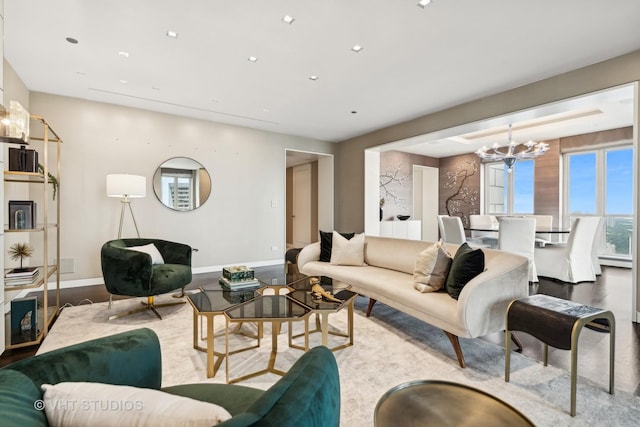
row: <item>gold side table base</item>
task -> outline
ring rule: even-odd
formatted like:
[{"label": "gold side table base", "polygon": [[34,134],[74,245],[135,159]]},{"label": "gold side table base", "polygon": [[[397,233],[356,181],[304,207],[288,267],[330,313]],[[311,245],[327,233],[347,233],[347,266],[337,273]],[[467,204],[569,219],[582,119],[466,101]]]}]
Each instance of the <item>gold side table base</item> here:
[{"label": "gold side table base", "polygon": [[[217,315],[213,313],[197,313],[194,309],[193,318],[193,349],[207,353],[207,378],[211,378],[215,376],[225,357],[242,352],[260,347],[260,338],[262,333],[260,325],[257,334],[253,335],[240,330],[242,323],[238,324],[236,331],[232,332],[257,340],[255,345],[229,352],[228,351],[223,353],[215,351],[214,342],[214,338],[222,336],[223,333],[218,334],[214,334],[214,317]],[[207,327],[207,333],[205,338],[207,342],[206,348],[199,345],[198,316],[206,317]],[[224,334],[226,335],[226,330]]]},{"label": "gold side table base", "polygon": [[[267,367],[264,369],[260,370],[234,378],[230,378],[229,373],[229,356],[240,351],[229,352],[229,319],[226,317],[226,329],[225,333],[226,339],[226,347],[227,351],[225,355],[226,363],[226,381],[228,384],[232,384],[269,373],[278,374],[276,375],[284,376],[286,372],[276,368],[275,367],[278,345],[277,341],[281,325],[284,321],[291,322],[288,320],[279,321],[275,319],[266,319],[259,322],[261,326],[266,321],[272,323],[272,342],[270,355]],[[306,340],[305,347],[301,348],[301,349],[308,352],[308,339],[309,331],[308,316],[303,319],[305,326],[305,332]],[[260,331],[264,330],[260,327]],[[292,329],[289,326],[289,331]]]},{"label": "gold side table base", "polygon": [[[607,310],[601,310],[593,315],[576,318],[571,329],[570,344],[571,359],[570,378],[570,414],[572,417],[576,415],[576,403],[578,356],[578,340],[583,327],[588,325],[594,329],[609,333],[609,394],[614,395],[614,372],[615,350],[615,319],[613,313]],[[511,302],[507,310],[507,316],[505,332],[505,382],[509,382],[510,378],[510,346],[509,311],[511,307],[517,300]],[[543,363],[546,367],[548,363],[548,345],[544,343]],[[593,321],[598,319],[606,319],[608,322],[608,328]]]},{"label": "gold side table base", "polygon": [[[318,332],[322,333],[322,345],[329,348],[333,352],[352,346],[354,342],[353,323],[354,301],[350,301],[347,306],[347,318],[348,324],[346,332],[340,332],[329,330],[328,318],[329,314],[334,314],[327,312],[316,312],[316,325],[314,330],[307,330],[303,333],[293,335],[291,325],[289,325],[289,334],[288,341],[289,347],[300,350],[308,351],[309,343],[309,335]],[[328,335],[331,335],[350,339],[347,342],[330,348],[328,346]],[[301,346],[292,342],[293,340],[302,336],[305,336],[305,346]]]}]

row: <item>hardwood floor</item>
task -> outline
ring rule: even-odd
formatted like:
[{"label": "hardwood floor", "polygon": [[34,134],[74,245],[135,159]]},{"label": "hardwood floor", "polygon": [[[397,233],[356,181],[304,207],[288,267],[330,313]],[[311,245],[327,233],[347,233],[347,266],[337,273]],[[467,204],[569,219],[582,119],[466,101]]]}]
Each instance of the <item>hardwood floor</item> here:
[{"label": "hardwood floor", "polygon": [[[531,294],[542,293],[613,311],[616,318],[616,370],[624,372],[624,381],[634,386],[636,395],[640,395],[640,325],[631,322],[631,270],[613,267],[603,267],[603,273],[596,282],[572,285],[541,278],[540,283],[531,286]],[[608,368],[608,338],[606,334],[594,333],[583,333],[580,338],[579,375],[587,377]],[[61,289],[61,305],[68,304],[76,305],[86,303],[108,301],[109,296],[103,285],[65,289]],[[517,333],[524,346],[523,355],[542,361],[543,343],[525,333]],[[0,367],[35,354],[38,348],[34,346],[26,349],[7,350],[0,357]],[[568,351],[554,349],[549,346],[549,364],[569,370],[570,359]],[[195,289],[217,278],[220,273],[195,274],[193,281],[186,289]],[[482,338],[503,346],[503,334],[492,334]],[[114,297],[120,299],[124,297]]]}]

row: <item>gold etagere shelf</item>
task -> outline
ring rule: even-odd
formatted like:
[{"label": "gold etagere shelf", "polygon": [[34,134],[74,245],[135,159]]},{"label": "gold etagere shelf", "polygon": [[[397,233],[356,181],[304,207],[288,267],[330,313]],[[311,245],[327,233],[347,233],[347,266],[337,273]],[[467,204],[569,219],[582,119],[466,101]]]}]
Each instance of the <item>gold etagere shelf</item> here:
[{"label": "gold etagere shelf", "polygon": [[[42,116],[30,115],[31,128],[42,133],[38,135],[31,134],[29,139],[33,141],[42,141],[42,145],[39,152],[40,158],[37,172],[4,171],[4,183],[43,184],[42,196],[44,208],[42,212],[42,223],[33,228],[25,229],[10,229],[5,223],[4,228],[5,234],[20,233],[42,233],[43,237],[41,248],[39,244],[37,249],[42,249],[42,259],[49,260],[50,250],[49,246],[50,238],[50,230],[55,230],[55,261],[52,265],[48,261],[43,265],[37,266],[39,273],[32,283],[4,287],[5,293],[33,289],[43,289],[42,298],[38,297],[37,304],[37,330],[22,342],[11,342],[11,312],[5,315],[5,349],[12,349],[31,346],[40,344],[47,334],[60,309],[60,270],[59,266],[60,252],[60,167],[61,139],[50,126]],[[8,144],[29,145],[28,143],[16,138],[2,138],[1,141]],[[55,281],[55,303],[50,303],[49,294],[49,281]],[[52,169],[50,155],[50,143],[55,143],[55,164]],[[50,184],[55,184],[50,179],[52,175],[57,179],[54,190],[55,201],[51,201]],[[50,202],[55,204],[55,222],[49,222],[51,211],[49,206]],[[5,268],[5,273],[10,270]]]}]

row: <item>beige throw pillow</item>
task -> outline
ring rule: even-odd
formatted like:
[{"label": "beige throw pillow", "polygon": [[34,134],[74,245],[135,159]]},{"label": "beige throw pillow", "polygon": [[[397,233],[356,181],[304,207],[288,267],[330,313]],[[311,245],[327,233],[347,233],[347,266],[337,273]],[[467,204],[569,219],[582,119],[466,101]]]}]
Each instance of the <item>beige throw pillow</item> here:
[{"label": "beige throw pillow", "polygon": [[415,265],[414,272],[414,288],[423,293],[437,291],[443,288],[452,262],[452,257],[444,246],[442,238],[441,240],[418,254]]},{"label": "beige throw pillow", "polygon": [[158,390],[100,383],[76,382],[65,382],[54,385],[42,384],[44,408],[49,426],[104,426],[144,426],[148,425],[173,427],[178,426],[200,427],[215,425],[232,417],[229,412],[220,406],[210,403],[175,395]]},{"label": "beige throw pillow", "polygon": [[333,237],[332,250],[330,264],[337,265],[364,266],[364,251],[365,237],[364,233],[356,234],[353,238],[349,239],[344,238],[340,233],[333,231]]}]

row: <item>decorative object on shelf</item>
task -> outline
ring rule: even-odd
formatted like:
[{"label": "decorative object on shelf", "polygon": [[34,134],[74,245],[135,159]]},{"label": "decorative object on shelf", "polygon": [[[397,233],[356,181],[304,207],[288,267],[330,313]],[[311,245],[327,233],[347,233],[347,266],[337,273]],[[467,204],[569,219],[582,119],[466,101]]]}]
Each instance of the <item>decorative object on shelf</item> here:
[{"label": "decorative object on shelf", "polygon": [[136,231],[137,237],[141,237],[136,222],[131,206],[130,198],[141,198],[146,196],[146,177],[142,176],[126,174],[109,174],[106,178],[106,192],[108,197],[121,197],[121,210],[118,235],[121,239],[125,210],[128,205]]},{"label": "decorative object on shelf", "polygon": [[19,102],[11,100],[9,111],[1,113],[2,118],[0,121],[0,141],[5,142],[26,144],[29,140],[29,136],[30,128],[29,124],[30,118],[30,114]]},{"label": "decorative object on shelf", "polygon": [[[59,184],[58,180],[57,179],[54,175],[49,172],[47,174],[49,183],[51,183],[53,188],[53,200],[55,200]],[[42,164],[38,163],[38,173],[42,176],[44,177],[44,167]]]},{"label": "decorative object on shelf", "polygon": [[11,301],[11,344],[18,344],[35,340],[38,334],[37,325],[37,307],[38,305],[36,297],[26,297],[24,298],[16,298]]},{"label": "decorative object on shelf", "polygon": [[525,148],[515,152],[516,148],[519,144],[512,139],[512,125],[509,123],[508,138],[508,143],[507,152],[499,151],[500,146],[496,142],[491,148],[491,152],[486,146],[479,149],[476,153],[479,157],[485,160],[502,160],[507,167],[508,174],[512,172],[513,167],[518,160],[523,159],[531,159],[543,155],[549,148],[548,144],[541,142],[537,143],[531,140],[524,144]]},{"label": "decorative object on shelf", "polygon": [[342,303],[345,302],[340,299],[336,298],[327,291],[321,286],[320,281],[317,277],[313,277],[308,280],[311,286],[311,292],[316,299],[320,299],[324,298],[327,300],[333,302]]},{"label": "decorative object on shelf", "polygon": [[36,203],[33,201],[9,201],[8,205],[9,207],[9,229],[15,230],[24,229],[34,229],[36,226]]},{"label": "decorative object on shelf", "polygon": [[38,151],[31,149],[27,149],[23,144],[20,148],[9,148],[8,153],[9,157],[8,168],[9,171],[29,172],[36,172],[38,165]]},{"label": "decorative object on shelf", "polygon": [[407,220],[412,216],[410,215],[398,215],[396,216],[398,220],[403,221]]},{"label": "decorative object on shelf", "polygon": [[8,252],[10,259],[15,261],[19,259],[20,263],[19,269],[12,270],[13,273],[22,273],[32,269],[23,269],[23,262],[24,258],[28,258],[32,256],[34,250],[32,246],[27,243],[23,242],[19,242],[12,245]]},{"label": "decorative object on shelf", "polygon": [[237,266],[223,267],[223,278],[227,279],[230,281],[245,281],[254,279],[254,270],[251,269],[243,265]]}]

